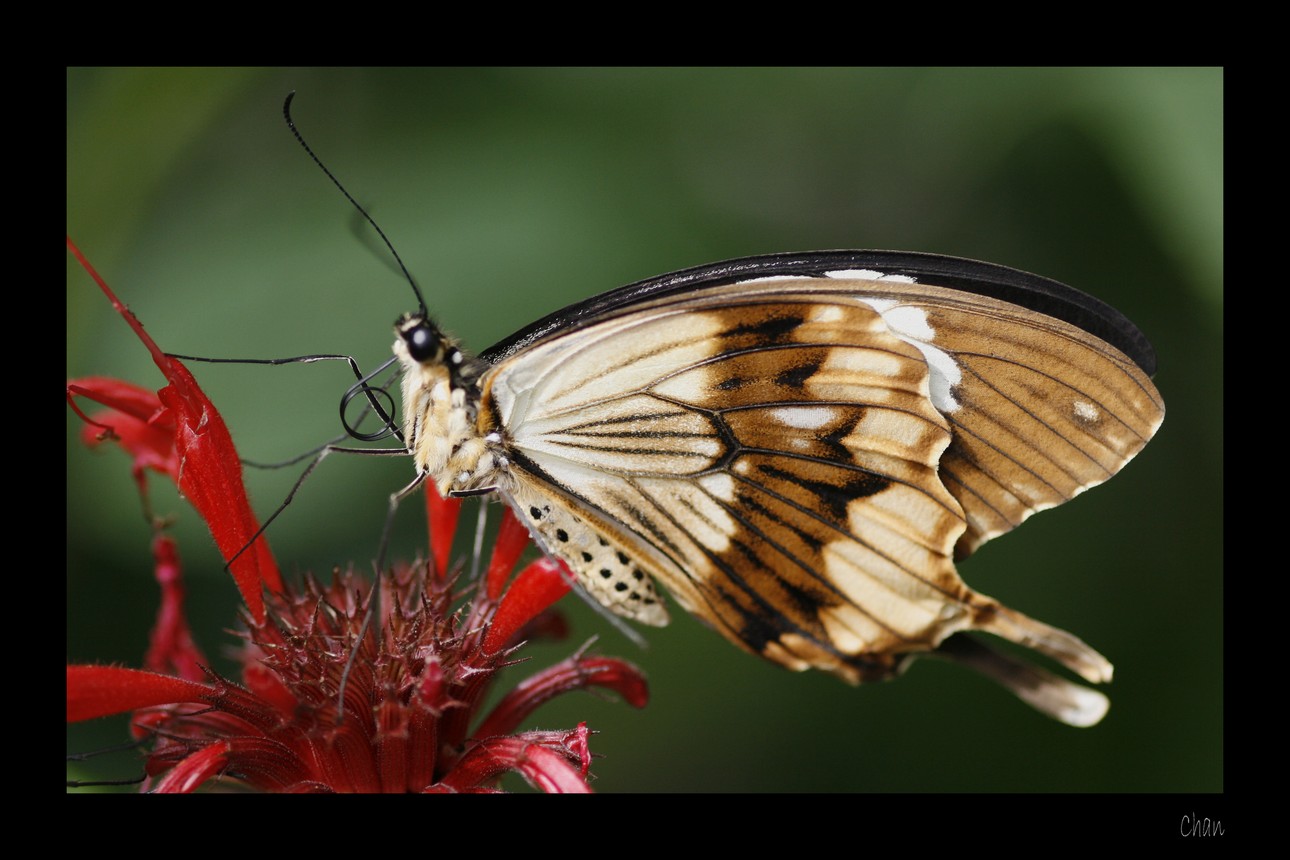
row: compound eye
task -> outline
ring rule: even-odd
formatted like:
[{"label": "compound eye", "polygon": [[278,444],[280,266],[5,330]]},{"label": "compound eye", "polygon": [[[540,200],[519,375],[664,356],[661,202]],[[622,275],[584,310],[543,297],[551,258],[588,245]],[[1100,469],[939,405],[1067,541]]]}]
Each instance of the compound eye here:
[{"label": "compound eye", "polygon": [[407,347],[409,355],[418,362],[425,362],[441,355],[442,339],[436,328],[425,320],[402,332],[402,336]]}]

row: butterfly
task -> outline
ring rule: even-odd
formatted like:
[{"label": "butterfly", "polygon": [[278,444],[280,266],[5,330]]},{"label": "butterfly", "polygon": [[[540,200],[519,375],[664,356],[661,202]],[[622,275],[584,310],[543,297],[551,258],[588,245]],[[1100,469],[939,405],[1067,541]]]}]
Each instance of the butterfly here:
[{"label": "butterfly", "polygon": [[943,654],[984,672],[1039,710],[1075,726],[1098,722],[1109,705],[1102,694],[956,633],[982,631],[1038,651],[1094,684],[1111,680],[1111,662],[1073,635],[1038,621],[966,586],[954,565],[995,536],[1111,477],[1147,444],[1163,420],[1163,402],[1153,383],[1155,352],[1140,331],[1114,308],[1063,284],[1002,266],[930,254],[832,251],[745,258],[679,271],[623,287],[556,311],[473,358],[423,312],[403,315],[395,325],[394,353],[403,370],[404,438],[418,470],[445,495],[498,494],[527,525],[543,552],[566,563],[584,589],[613,613],[649,626],[668,623],[664,594],[739,647],[793,670],[822,669],[854,684],[895,677],[919,654]]}]

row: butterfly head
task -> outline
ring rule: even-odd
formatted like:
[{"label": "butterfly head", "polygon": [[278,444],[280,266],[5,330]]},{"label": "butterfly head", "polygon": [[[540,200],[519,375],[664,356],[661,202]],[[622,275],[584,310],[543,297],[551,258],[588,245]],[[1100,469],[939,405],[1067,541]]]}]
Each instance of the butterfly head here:
[{"label": "butterfly head", "polygon": [[442,494],[476,492],[495,486],[498,468],[484,429],[478,426],[479,400],[478,380],[488,365],[462,351],[454,338],[443,332],[425,313],[409,313],[400,317],[393,326],[396,334],[393,350],[403,369],[403,399],[405,440],[419,471],[427,473]]}]

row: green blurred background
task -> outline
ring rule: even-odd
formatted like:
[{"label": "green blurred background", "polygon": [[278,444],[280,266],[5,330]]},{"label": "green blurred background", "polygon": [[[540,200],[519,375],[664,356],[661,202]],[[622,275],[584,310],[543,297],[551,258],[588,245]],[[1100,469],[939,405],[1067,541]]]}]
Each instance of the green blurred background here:
[{"label": "green blurred background", "polygon": [[[405,284],[356,232],[350,207],[300,149],[280,119],[284,94],[296,89],[295,118],[314,148],[389,234],[443,324],[479,350],[552,309],[633,280],[725,258],[787,250],[869,248],[929,251],[988,260],[1050,276],[1096,295],[1125,311],[1157,345],[1167,416],[1159,437],[1119,478],[985,547],[961,568],[968,583],[1018,609],[1083,637],[1117,665],[1105,723],[1083,731],[1048,721],[977,675],[937,661],[921,661],[897,682],[854,689],[820,673],[791,674],[740,652],[686,616],[650,636],[642,652],[570,598],[574,640],[534,652],[548,663],[597,633],[601,651],[637,661],[651,677],[652,701],[643,712],[582,694],[540,710],[534,727],[592,726],[599,791],[832,791],[1211,792],[1224,790],[1222,570],[1222,71],[1205,69],[881,70],[802,69],[72,70],[68,72],[67,231],[166,350],[217,357],[278,357],[320,352],[351,353],[369,367],[388,357],[393,319],[414,304]],[[139,665],[157,601],[145,526],[122,453],[86,451],[68,414],[68,661]],[[408,460],[336,456],[326,461],[269,535],[285,573],[371,563],[389,494],[413,475]],[[337,401],[352,379],[341,364],[274,368],[200,365],[193,368],[230,425],[243,457],[268,461],[290,457],[338,432]],[[115,375],[158,388],[163,382],[141,347],[70,256],[67,265],[67,376]],[[237,597],[201,522],[162,480],[152,481],[157,511],[175,513],[197,640],[225,672]],[[83,751],[126,739],[123,719],[69,729],[69,750]],[[262,513],[277,505],[296,475],[291,471],[251,474],[251,494]],[[416,513],[405,510],[394,552],[408,558],[424,543]],[[76,769],[81,778],[138,771],[127,753]]]}]

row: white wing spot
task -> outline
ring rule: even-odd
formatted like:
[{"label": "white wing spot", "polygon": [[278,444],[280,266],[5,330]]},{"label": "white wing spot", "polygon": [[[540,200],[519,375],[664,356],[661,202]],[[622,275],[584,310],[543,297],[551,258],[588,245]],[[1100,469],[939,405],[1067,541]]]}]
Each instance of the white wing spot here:
[{"label": "white wing spot", "polygon": [[800,280],[802,276],[790,275],[770,275],[766,276],[746,279],[739,281],[740,284],[763,283],[768,283]]},{"label": "white wing spot", "polygon": [[1086,423],[1094,423],[1100,419],[1100,412],[1095,405],[1086,401],[1076,400],[1073,405],[1074,414],[1077,420]]},{"label": "white wing spot", "polygon": [[890,299],[860,298],[879,313],[893,334],[920,350],[928,365],[930,373],[929,385],[932,402],[936,409],[943,414],[955,412],[961,407],[953,395],[953,387],[959,384],[962,378],[961,368],[950,354],[933,345],[936,333],[929,323],[925,310],[909,304],[900,304]]},{"label": "white wing spot", "polygon": [[844,317],[844,313],[841,307],[834,305],[822,305],[814,309],[811,313],[811,321],[817,323],[831,323],[841,321]]},{"label": "white wing spot", "polygon": [[714,497],[725,502],[733,502],[735,498],[735,487],[734,482],[730,475],[723,473],[714,473],[698,479],[698,483],[709,493]]},{"label": "white wing spot", "polygon": [[841,270],[826,272],[825,276],[830,278],[896,282],[901,283],[917,283],[913,277],[904,275],[890,275],[874,270],[860,269]]},{"label": "white wing spot", "polygon": [[933,404],[937,410],[943,414],[952,413],[958,410],[960,406],[953,393],[953,386],[957,385],[961,379],[961,370],[952,357],[944,351],[920,344],[916,344],[924,354],[931,370],[930,393]]},{"label": "white wing spot", "polygon": [[834,421],[836,417],[835,410],[828,407],[782,407],[771,411],[774,419],[785,426],[807,430],[819,429],[828,425]]},{"label": "white wing spot", "polygon": [[887,276],[875,270],[861,269],[849,269],[826,272],[825,277],[837,279],[876,280],[880,280]]},{"label": "white wing spot", "polygon": [[927,314],[923,309],[906,304],[898,306],[893,300],[888,308],[876,308],[892,330],[905,338],[930,342],[935,339],[935,332],[927,320]]}]

